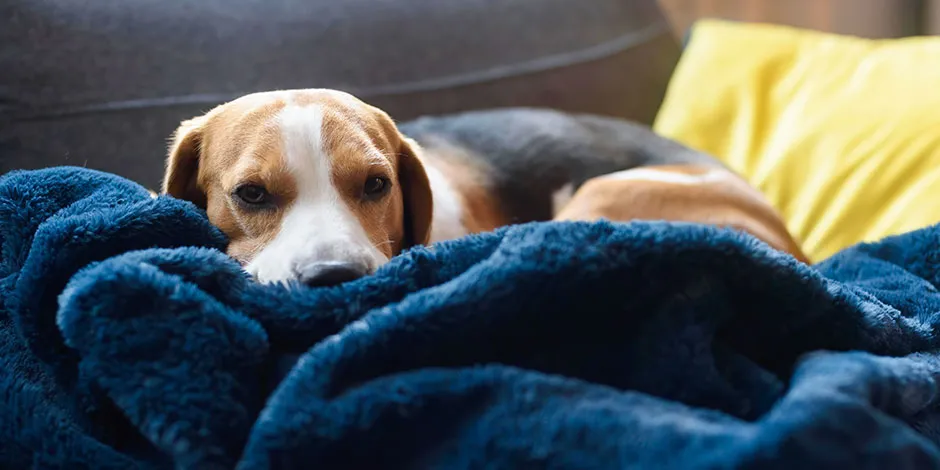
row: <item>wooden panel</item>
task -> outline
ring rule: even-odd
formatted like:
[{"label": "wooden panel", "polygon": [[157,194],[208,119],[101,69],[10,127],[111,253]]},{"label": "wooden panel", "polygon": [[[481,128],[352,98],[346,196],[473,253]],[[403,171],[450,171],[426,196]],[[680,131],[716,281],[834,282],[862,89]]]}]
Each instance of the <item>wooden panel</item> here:
[{"label": "wooden panel", "polygon": [[924,10],[924,34],[935,35],[940,34],[940,0],[925,0]]},{"label": "wooden panel", "polygon": [[[830,32],[874,38],[897,37],[920,34],[924,0],[658,0],[671,21],[676,35],[682,37],[693,22],[699,18],[710,17],[742,21],[775,23]],[[940,0],[926,0],[931,2],[940,4]],[[940,27],[940,11],[936,23]]]}]

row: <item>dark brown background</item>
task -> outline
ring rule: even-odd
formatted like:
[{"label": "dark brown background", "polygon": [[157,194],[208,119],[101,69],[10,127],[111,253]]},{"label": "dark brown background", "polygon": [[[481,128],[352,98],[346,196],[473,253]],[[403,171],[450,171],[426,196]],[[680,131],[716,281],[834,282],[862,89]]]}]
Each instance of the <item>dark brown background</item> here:
[{"label": "dark brown background", "polygon": [[874,38],[883,38],[933,34],[940,34],[940,0],[658,0],[672,23],[676,36],[681,37],[696,19],[710,17],[744,21],[776,23],[843,34]]}]

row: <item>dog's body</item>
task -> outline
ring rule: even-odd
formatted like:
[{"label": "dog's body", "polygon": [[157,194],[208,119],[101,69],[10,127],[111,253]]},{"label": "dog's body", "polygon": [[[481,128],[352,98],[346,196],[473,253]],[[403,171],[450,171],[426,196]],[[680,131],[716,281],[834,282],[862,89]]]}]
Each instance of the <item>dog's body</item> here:
[{"label": "dog's body", "polygon": [[534,109],[508,109],[423,118],[396,126],[386,114],[346,94],[327,90],[297,90],[253,94],[228,103],[181,125],[171,149],[164,191],[205,207],[211,221],[232,238],[229,252],[262,282],[297,280],[313,285],[333,284],[367,274],[406,247],[490,230],[509,224],[540,220],[659,219],[726,225],[750,232],[774,247],[806,260],[772,207],[749,185],[714,159],[623,120]]},{"label": "dog's body", "polygon": [[[497,110],[468,112],[454,115],[423,118],[398,125],[402,133],[418,143],[426,167],[441,167],[450,181],[468,179],[467,174],[473,175],[472,189],[484,193],[488,199],[487,209],[495,208],[500,217],[499,225],[551,219],[577,188],[591,178],[633,168],[667,165],[690,165],[723,168],[715,159],[658,136],[646,128],[618,119],[587,115],[574,115],[549,110],[516,108]],[[491,230],[493,226],[482,226],[471,229]],[[463,194],[470,191],[466,188],[459,188]]]}]

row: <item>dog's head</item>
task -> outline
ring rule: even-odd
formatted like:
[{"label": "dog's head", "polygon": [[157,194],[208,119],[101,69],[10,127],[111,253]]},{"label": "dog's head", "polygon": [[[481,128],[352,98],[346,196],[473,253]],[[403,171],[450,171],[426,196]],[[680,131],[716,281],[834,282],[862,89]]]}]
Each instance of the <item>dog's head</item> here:
[{"label": "dog's head", "polygon": [[172,196],[190,201],[206,210],[210,221],[230,237],[229,254],[243,264],[246,270],[262,283],[295,280],[311,285],[334,284],[366,275],[407,247],[428,242],[433,202],[428,179],[413,143],[401,135],[389,115],[347,94],[330,90],[292,90],[251,94],[217,107],[206,114],[183,122],[173,137],[162,191]]}]

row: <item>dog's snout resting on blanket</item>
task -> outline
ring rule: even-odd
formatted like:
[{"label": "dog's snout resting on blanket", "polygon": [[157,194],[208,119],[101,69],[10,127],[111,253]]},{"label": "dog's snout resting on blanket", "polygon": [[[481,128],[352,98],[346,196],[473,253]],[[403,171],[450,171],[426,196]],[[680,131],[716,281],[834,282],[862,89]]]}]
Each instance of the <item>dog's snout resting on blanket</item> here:
[{"label": "dog's snout resting on blanket", "polygon": [[230,238],[229,253],[261,282],[296,280],[312,285],[332,285],[367,275],[407,247],[488,231],[510,224],[558,218],[568,220],[608,220],[661,219],[729,226],[747,231],[774,247],[806,260],[772,206],[753,188],[710,157],[667,140],[642,127],[615,119],[531,109],[513,109],[424,118],[397,126],[387,114],[345,93],[331,90],[292,90],[258,93],[241,97],[180,125],[169,153],[164,192],[191,201],[205,209],[211,221]]}]

